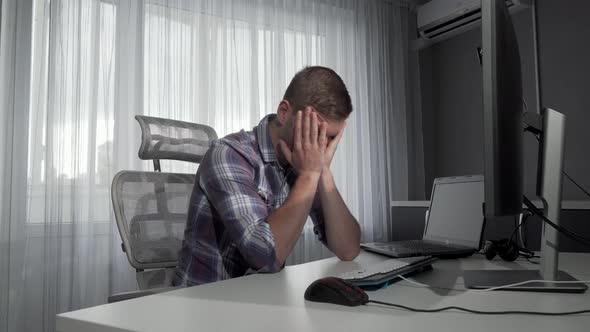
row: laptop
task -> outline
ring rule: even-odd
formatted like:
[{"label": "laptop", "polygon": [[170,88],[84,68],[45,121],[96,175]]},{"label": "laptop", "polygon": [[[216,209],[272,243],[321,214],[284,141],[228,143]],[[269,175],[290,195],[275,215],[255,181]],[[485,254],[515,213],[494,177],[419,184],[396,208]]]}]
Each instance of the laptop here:
[{"label": "laptop", "polygon": [[365,243],[360,245],[364,250],[398,258],[402,257],[429,256],[441,258],[447,258],[466,257],[478,251],[480,247],[484,223],[483,205],[484,199],[484,181],[482,175],[439,178],[434,180],[429,209],[427,213],[424,234],[421,240],[398,241],[383,243]]}]

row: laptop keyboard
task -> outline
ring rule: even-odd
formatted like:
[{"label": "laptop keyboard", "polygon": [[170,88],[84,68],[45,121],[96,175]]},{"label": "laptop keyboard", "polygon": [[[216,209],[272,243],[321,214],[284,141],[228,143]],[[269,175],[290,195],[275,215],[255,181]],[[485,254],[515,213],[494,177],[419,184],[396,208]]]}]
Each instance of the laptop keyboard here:
[{"label": "laptop keyboard", "polygon": [[429,251],[438,252],[443,252],[454,249],[454,247],[447,246],[440,244],[432,243],[419,240],[409,240],[407,241],[398,241],[394,244],[390,244],[386,243],[378,245],[380,249],[400,251],[413,252],[431,252]]},{"label": "laptop keyboard", "polygon": [[405,268],[416,263],[430,259],[430,257],[424,257],[416,257],[400,259],[389,259],[385,261],[362,268],[358,270],[350,271],[341,274],[337,276],[345,280],[356,280],[363,279],[368,277],[377,275],[390,273],[398,271],[401,273],[403,268]]},{"label": "laptop keyboard", "polygon": [[440,244],[426,242],[418,240],[408,240],[410,241],[405,241],[399,242],[398,241],[397,248],[403,248],[405,249],[414,251],[419,250],[447,250],[451,247]]}]

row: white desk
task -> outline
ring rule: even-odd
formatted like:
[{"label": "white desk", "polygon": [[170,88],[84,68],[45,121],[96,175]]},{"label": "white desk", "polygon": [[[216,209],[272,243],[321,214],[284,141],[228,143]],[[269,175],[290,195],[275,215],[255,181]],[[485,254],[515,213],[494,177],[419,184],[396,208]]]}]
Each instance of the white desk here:
[{"label": "white desk", "polygon": [[[311,282],[321,277],[356,269],[361,265],[381,261],[384,257],[363,252],[354,262],[342,262],[334,258],[288,267],[278,274],[254,275],[145,297],[57,315],[57,332],[88,331],[238,331],[437,331],[590,331],[590,314],[558,317],[518,315],[489,316],[452,312],[429,314],[416,313],[372,305],[357,307],[346,307],[329,304],[306,302],[303,297],[304,291]],[[369,293],[371,299],[391,302],[422,308],[432,308],[453,305],[483,310],[514,310],[557,311],[590,309],[590,290],[583,294],[559,294],[498,291],[494,292],[476,292],[421,288],[402,281],[387,288]],[[519,268],[534,269],[538,267],[524,260],[511,263],[496,260],[488,262],[480,254],[468,259],[439,261],[433,265],[434,270],[415,277],[417,281],[445,288],[463,289],[462,269],[488,269]],[[560,268],[583,280],[590,280],[590,254],[561,254]]]}]

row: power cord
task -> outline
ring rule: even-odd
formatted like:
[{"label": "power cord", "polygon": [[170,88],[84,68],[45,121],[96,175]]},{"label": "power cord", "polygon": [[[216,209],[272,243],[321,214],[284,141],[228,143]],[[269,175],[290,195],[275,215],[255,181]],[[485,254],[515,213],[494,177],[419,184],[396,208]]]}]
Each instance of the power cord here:
[{"label": "power cord", "polygon": [[[524,209],[523,214],[522,220],[518,224],[515,228],[509,239],[511,241],[513,241],[514,238],[520,229],[521,230],[524,225],[527,221],[529,217],[533,215],[533,213],[528,209]],[[520,238],[522,242],[523,242],[521,246],[526,247],[526,245],[524,245],[524,242],[521,235]]]},{"label": "power cord", "polygon": [[520,225],[526,223],[527,219],[531,216],[533,215],[528,209],[523,212],[525,213],[520,214],[519,222],[519,226],[518,235],[521,243],[520,243],[523,248],[527,248],[528,247],[524,230],[524,229],[526,225]]},{"label": "power cord", "polygon": [[[520,242],[519,245],[524,246],[522,242],[521,229],[522,231],[522,220],[523,214],[519,214],[515,216],[515,230],[511,235],[510,240],[512,241],[513,238],[516,234],[516,238],[517,242]],[[518,234],[517,232],[518,230]]]},{"label": "power cord", "polygon": [[543,219],[543,221],[561,233],[570,238],[576,241],[585,245],[590,246],[590,240],[584,237],[561,226],[557,225],[547,218],[526,196],[523,196],[524,204],[534,213],[538,216]]},{"label": "power cord", "polygon": [[[571,281],[549,280],[528,280],[526,281],[498,286],[488,288],[480,289],[448,289],[451,290],[469,292],[486,292],[500,290],[532,283],[543,283],[566,284],[590,284],[590,280],[584,281]],[[429,285],[423,284],[407,278],[403,276],[399,275],[397,277],[403,280],[412,284],[426,288],[436,288]]]},{"label": "power cord", "polygon": [[[529,132],[536,138],[539,143],[540,141],[540,136],[543,132],[540,130],[532,126],[523,120],[526,126],[524,129],[525,132]],[[574,185],[586,195],[590,198],[590,192],[588,191],[579,184],[564,170],[562,172],[567,179],[571,181]]]},{"label": "power cord", "polygon": [[[411,307],[403,305],[379,301],[373,300],[369,300],[368,303],[373,303],[397,308],[414,312],[427,313],[433,313],[451,310],[461,311],[474,314],[487,315],[503,315],[514,314],[533,315],[556,316],[576,315],[579,314],[590,313],[590,309],[561,312],[547,312],[525,311],[484,311],[455,306],[451,306],[432,309],[424,309]],[[444,288],[444,289],[457,291],[472,292],[486,292],[503,289],[515,286],[518,286],[530,283],[549,282],[559,284],[564,284],[581,283],[590,284],[590,281],[562,281],[540,280],[529,280],[527,281],[483,289],[462,289]],[[417,282],[400,275],[398,275],[399,278],[410,283],[421,287],[430,288],[439,288]]]},{"label": "power cord", "polygon": [[432,309],[425,309],[415,308],[398,304],[391,303],[373,300],[369,300],[368,303],[373,303],[383,305],[414,312],[425,313],[433,313],[451,310],[461,311],[474,314],[485,315],[507,315],[512,314],[533,315],[556,316],[575,315],[587,313],[590,313],[590,310],[567,311],[565,312],[546,312],[524,311],[487,311],[477,310],[455,306],[449,306],[440,308]]},{"label": "power cord", "polygon": [[576,187],[588,196],[590,197],[590,192],[589,192],[575,181],[573,178],[564,171],[563,172],[564,176],[570,180]]},{"label": "power cord", "polygon": [[520,242],[518,250],[519,250],[519,256],[521,256],[531,263],[536,264],[536,262],[529,260],[532,258],[538,258],[539,256],[535,255],[532,251],[528,250],[522,232],[522,230],[529,217],[535,215],[528,209],[524,209],[523,213],[515,218],[515,227],[513,231],[507,241],[514,243]]}]

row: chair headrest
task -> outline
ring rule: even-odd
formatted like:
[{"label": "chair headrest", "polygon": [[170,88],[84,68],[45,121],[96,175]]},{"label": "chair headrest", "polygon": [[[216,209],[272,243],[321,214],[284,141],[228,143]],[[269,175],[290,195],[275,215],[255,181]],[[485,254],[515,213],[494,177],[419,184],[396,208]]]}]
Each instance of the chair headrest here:
[{"label": "chair headrest", "polygon": [[140,159],[145,160],[164,159],[177,160],[200,163],[213,140],[217,139],[217,134],[213,128],[202,124],[193,123],[176,120],[145,116],[138,115],[134,117],[138,121],[142,131],[142,140],[138,155]]}]

